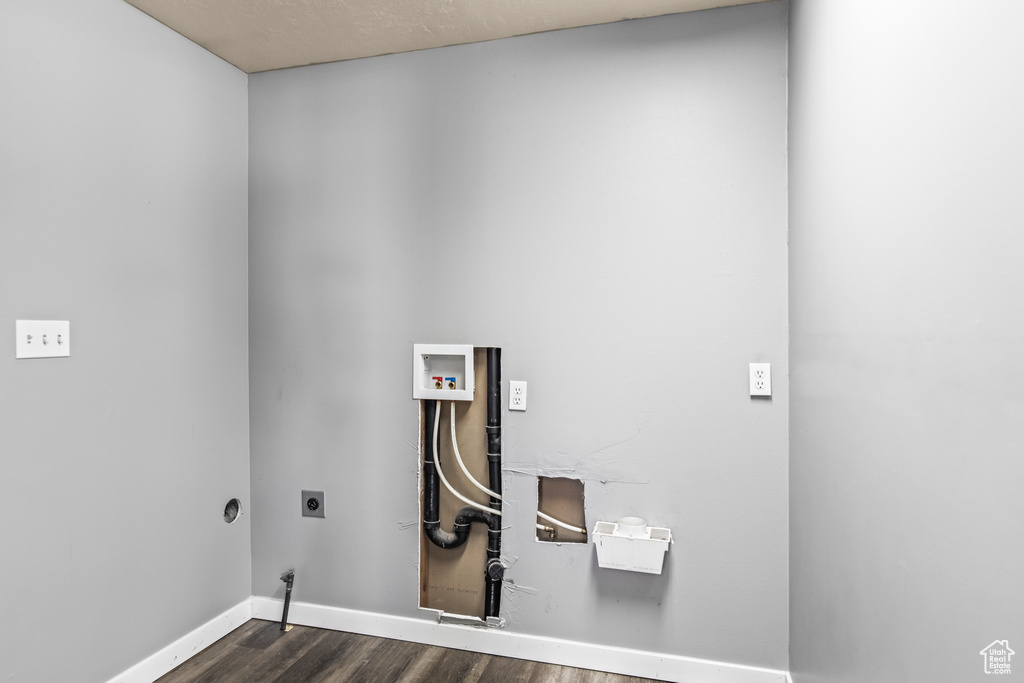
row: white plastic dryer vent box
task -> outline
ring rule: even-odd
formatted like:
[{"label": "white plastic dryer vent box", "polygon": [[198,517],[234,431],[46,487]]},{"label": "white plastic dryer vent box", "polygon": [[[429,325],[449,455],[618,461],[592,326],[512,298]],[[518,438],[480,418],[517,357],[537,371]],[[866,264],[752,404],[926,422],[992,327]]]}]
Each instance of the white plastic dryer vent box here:
[{"label": "white plastic dryer vent box", "polygon": [[593,537],[597,552],[600,567],[656,574],[662,574],[664,556],[671,541],[671,531],[666,528],[647,527],[645,519],[637,517],[626,517],[616,522],[598,522],[594,528]]},{"label": "white plastic dryer vent box", "polygon": [[473,345],[415,344],[413,356],[413,399],[473,401],[475,383],[474,370]]}]

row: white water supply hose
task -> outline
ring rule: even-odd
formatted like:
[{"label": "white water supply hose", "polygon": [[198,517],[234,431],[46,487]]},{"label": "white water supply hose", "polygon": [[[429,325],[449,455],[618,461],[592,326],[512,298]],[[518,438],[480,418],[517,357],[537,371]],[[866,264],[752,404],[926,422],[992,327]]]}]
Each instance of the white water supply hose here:
[{"label": "white water supply hose", "polygon": [[[446,478],[441,467],[437,446],[440,415],[440,409],[435,410],[434,423],[432,437],[432,445],[436,470],[442,482],[452,495],[469,505],[477,509],[499,516],[502,514],[500,510],[488,507],[475,502],[456,491],[451,485]],[[454,401],[453,403],[453,417],[454,415]]]},{"label": "white water supply hose", "polygon": [[545,520],[570,531],[586,535],[586,530],[582,528],[570,525],[554,518],[538,510],[537,512],[537,516]]},{"label": "white water supply hose", "polygon": [[486,494],[498,500],[501,500],[501,495],[489,489],[476,480],[468,470],[462,459],[458,448],[456,436],[455,401],[451,401],[451,418],[450,420],[452,444],[456,459],[463,473],[471,482],[477,488]]}]

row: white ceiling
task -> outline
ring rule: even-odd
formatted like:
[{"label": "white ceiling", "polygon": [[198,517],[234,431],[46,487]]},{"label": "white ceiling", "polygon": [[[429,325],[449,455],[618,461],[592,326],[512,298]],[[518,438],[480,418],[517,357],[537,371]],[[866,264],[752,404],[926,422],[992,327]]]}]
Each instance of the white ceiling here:
[{"label": "white ceiling", "polygon": [[125,0],[131,4],[220,57],[248,73],[482,41],[553,30],[726,6],[748,4],[767,0]]}]

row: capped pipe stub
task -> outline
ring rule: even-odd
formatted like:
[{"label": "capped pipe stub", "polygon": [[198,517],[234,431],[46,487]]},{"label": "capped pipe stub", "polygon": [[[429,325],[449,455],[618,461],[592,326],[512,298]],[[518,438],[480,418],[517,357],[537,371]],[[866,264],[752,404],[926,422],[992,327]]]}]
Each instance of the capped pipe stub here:
[{"label": "capped pipe stub", "polygon": [[503,580],[504,571],[505,567],[498,558],[493,558],[488,561],[486,568],[487,577],[492,581],[499,582]]},{"label": "capped pipe stub", "polygon": [[647,526],[646,519],[634,516],[628,516],[620,519],[617,524],[617,531],[622,535],[629,537],[645,537],[647,534]]}]

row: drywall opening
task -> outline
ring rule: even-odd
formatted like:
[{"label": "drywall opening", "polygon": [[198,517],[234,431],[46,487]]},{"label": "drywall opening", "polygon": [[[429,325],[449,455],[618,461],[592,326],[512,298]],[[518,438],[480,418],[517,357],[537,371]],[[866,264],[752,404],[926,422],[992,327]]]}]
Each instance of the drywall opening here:
[{"label": "drywall opening", "polygon": [[224,521],[229,524],[234,523],[240,514],[241,510],[240,502],[237,498],[233,498],[228,501],[224,508],[223,515]]},{"label": "drywall opening", "polygon": [[588,539],[586,528],[584,505],[584,486],[583,481],[569,478],[539,477],[538,490],[537,540],[543,542],[566,543],[586,543]]},{"label": "drywall opening", "polygon": [[[488,451],[490,443],[488,396],[488,348],[477,348],[472,351],[474,387],[470,394],[471,400],[436,400],[436,421],[428,420],[428,406],[433,400],[420,400],[421,527],[426,525],[422,515],[426,494],[424,477],[425,459],[430,448],[430,460],[434,462],[433,443],[436,423],[437,439],[436,470],[440,470],[454,489],[485,509],[489,508],[489,496],[474,485],[470,479],[487,484],[491,478]],[[472,523],[465,543],[444,548],[432,543],[424,528],[420,535],[420,608],[439,611],[444,616],[468,617],[482,622],[487,619],[488,572],[492,569],[489,548],[491,534],[487,524]],[[453,532],[455,517],[467,505],[437,483],[437,508],[439,527],[443,532]],[[455,440],[452,437],[452,409],[454,405]],[[455,444],[466,470],[457,463]],[[500,597],[500,576],[495,588]],[[496,365],[500,363],[500,355],[494,359]]]}]

